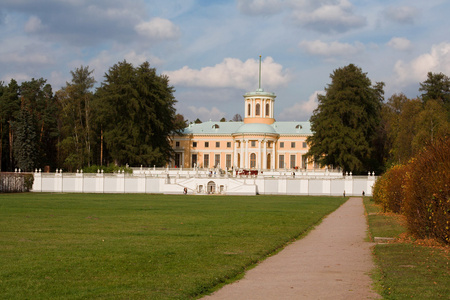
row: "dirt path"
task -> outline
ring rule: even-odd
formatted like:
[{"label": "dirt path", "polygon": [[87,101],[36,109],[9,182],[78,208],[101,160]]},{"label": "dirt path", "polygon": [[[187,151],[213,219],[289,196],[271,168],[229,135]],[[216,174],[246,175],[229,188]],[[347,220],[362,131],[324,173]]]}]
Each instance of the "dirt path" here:
[{"label": "dirt path", "polygon": [[372,282],[368,273],[374,268],[370,248],[372,244],[365,241],[367,226],[361,198],[350,198],[344,205],[324,219],[322,223],[319,225],[304,238],[288,246],[278,254],[268,258],[259,265],[247,272],[244,278],[232,284],[225,286],[220,290],[203,299],[324,299],[376,299],[381,297],[370,289]]}]

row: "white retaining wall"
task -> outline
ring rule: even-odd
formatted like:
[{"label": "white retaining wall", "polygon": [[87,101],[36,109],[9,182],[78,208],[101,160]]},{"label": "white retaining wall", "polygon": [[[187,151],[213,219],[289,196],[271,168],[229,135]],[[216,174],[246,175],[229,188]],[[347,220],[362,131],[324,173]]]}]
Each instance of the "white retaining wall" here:
[{"label": "white retaining wall", "polygon": [[161,174],[163,173],[148,175],[143,173],[131,174],[120,173],[116,174],[106,174],[100,173],[94,174],[72,173],[47,173],[35,172],[32,192],[62,192],[85,193],[150,193],[173,194],[182,194],[186,188],[188,194],[207,194],[211,193],[233,195],[254,195],[258,194],[277,195],[329,195],[336,196],[344,194],[350,196],[360,196],[364,190],[366,196],[372,196],[372,188],[377,177],[372,175],[364,176],[353,176],[349,175],[338,177],[298,175],[294,176],[289,175],[273,176],[241,176],[233,177],[194,173],[188,174]]}]

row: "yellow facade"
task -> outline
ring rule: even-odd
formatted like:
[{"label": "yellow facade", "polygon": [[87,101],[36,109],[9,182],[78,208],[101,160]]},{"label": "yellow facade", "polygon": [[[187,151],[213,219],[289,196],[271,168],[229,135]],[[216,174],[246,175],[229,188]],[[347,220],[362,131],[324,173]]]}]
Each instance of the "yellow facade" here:
[{"label": "yellow facade", "polygon": [[199,124],[191,124],[184,130],[184,134],[180,136],[176,135],[172,137],[173,148],[175,153],[175,157],[171,164],[172,167],[195,168],[194,167],[211,169],[218,168],[224,170],[237,169],[258,170],[283,169],[311,169],[315,167],[314,163],[307,160],[306,154],[308,150],[306,138],[311,135],[310,122],[275,122],[274,113],[275,94],[258,89],[257,91],[244,94],[244,122],[206,122]]}]

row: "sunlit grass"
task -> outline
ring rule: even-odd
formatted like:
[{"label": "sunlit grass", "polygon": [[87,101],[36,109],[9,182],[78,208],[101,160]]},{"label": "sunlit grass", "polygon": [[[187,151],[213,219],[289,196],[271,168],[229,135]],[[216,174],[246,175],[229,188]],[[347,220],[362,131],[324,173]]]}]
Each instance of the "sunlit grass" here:
[{"label": "sunlit grass", "polygon": [[[427,247],[422,245],[414,244],[412,240],[401,240],[388,243],[377,244],[374,249],[375,261],[379,268],[373,272],[373,277],[377,289],[384,299],[450,299],[450,267],[449,254],[444,249],[436,247]],[[401,223],[401,217],[393,214],[379,214],[380,208],[373,203],[369,198],[364,198],[364,204],[369,215],[368,217],[370,232],[373,237],[392,237],[397,238],[407,230]]]},{"label": "sunlit grass", "polygon": [[92,298],[155,299],[179,299],[194,298],[213,289],[219,284],[239,276],[244,270],[299,236],[344,202],[343,198],[333,197],[257,196],[252,197],[200,196],[59,194],[2,194],[0,198],[0,294],[3,299],[38,299],[61,298],[84,299]]}]

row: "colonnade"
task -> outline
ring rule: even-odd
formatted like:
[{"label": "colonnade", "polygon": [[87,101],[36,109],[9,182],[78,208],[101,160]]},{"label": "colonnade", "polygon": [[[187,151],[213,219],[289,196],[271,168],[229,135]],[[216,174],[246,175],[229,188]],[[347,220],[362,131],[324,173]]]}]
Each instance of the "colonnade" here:
[{"label": "colonnade", "polygon": [[[244,138],[234,140],[234,146],[233,155],[234,159],[233,163],[236,167],[241,168],[266,169],[275,169],[275,149],[276,139],[262,139],[252,140]],[[255,164],[253,167],[251,164],[251,154],[255,154]],[[249,145],[253,140],[259,144],[254,148]],[[270,160],[268,164],[268,158],[270,154]],[[272,143],[271,147],[269,147],[269,143]],[[238,150],[238,144],[240,145]]]}]

